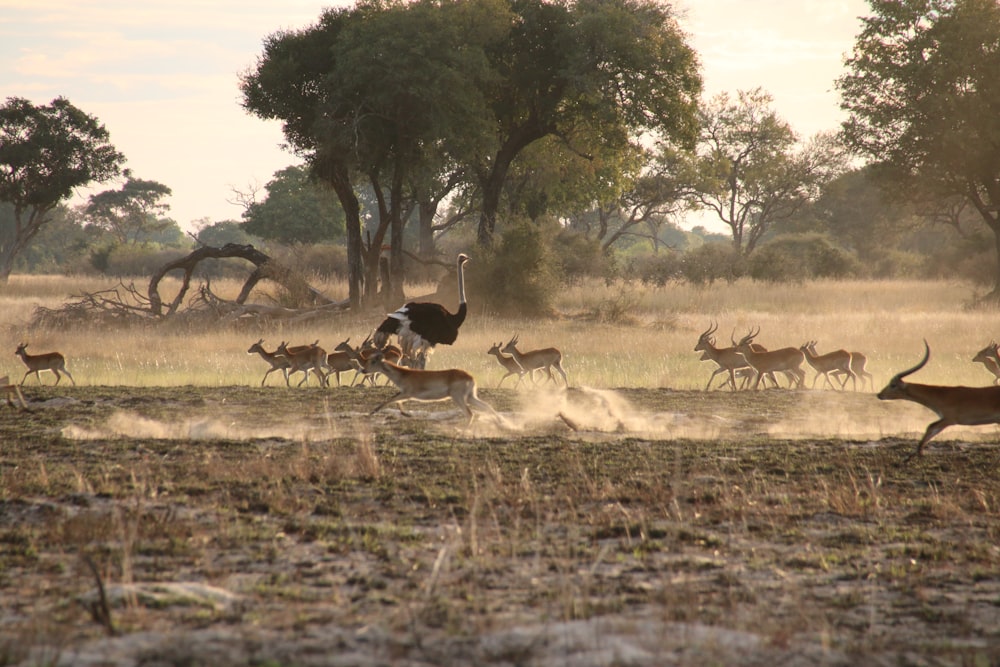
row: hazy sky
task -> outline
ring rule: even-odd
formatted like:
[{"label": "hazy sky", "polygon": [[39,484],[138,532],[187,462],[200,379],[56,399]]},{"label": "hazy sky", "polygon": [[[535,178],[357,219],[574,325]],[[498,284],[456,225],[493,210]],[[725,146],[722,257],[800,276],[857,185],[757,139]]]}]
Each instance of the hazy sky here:
[{"label": "hazy sky", "polygon": [[[197,219],[239,219],[243,208],[232,203],[234,190],[261,188],[276,171],[298,161],[282,147],[280,124],[248,116],[240,107],[239,75],[254,65],[266,36],[278,30],[303,28],[315,22],[324,8],[339,3],[302,0],[187,0],[128,2],[116,0],[0,0],[0,100],[14,95],[42,105],[61,95],[103,123],[136,177],[161,182],[172,189],[170,216],[186,229]],[[868,6],[864,0],[678,0],[675,5],[702,61],[706,95],[762,87],[774,96],[774,108],[802,137],[837,128],[842,116],[833,82],[843,71],[843,57],[850,52]],[[78,201],[95,192],[120,186],[110,182],[79,193]]]}]

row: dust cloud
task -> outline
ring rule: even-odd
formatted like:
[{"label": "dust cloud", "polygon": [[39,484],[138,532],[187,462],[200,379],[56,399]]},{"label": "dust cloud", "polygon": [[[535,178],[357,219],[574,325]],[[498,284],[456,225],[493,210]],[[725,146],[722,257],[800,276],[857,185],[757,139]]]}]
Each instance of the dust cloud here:
[{"label": "dust cloud", "polygon": [[[249,421],[244,414],[201,416],[193,415],[175,420],[150,418],[130,411],[118,411],[99,426],[66,425],[62,436],[74,440],[95,440],[119,438],[173,440],[246,440],[279,439],[314,442],[355,434],[362,425],[389,424],[402,419],[424,424],[438,434],[501,438],[518,434],[570,433],[600,438],[627,435],[655,439],[718,440],[754,436],[788,440],[811,439],[880,440],[889,436],[917,440],[936,416],[923,407],[911,403],[878,401],[874,396],[847,392],[805,392],[789,395],[781,409],[755,410],[752,403],[741,408],[724,400],[688,405],[681,398],[675,411],[640,410],[618,391],[583,387],[551,391],[538,390],[520,394],[516,409],[499,414],[499,420],[481,411],[468,427],[461,412],[449,405],[446,409],[419,408],[417,403],[407,404],[408,418],[389,408],[372,417],[362,413],[327,413],[324,418],[311,421],[295,420]],[[949,427],[940,438],[976,442],[998,440],[1000,430],[997,426]]]},{"label": "dust cloud", "polygon": [[110,416],[105,424],[95,427],[85,427],[70,425],[63,428],[62,435],[70,440],[96,440],[118,438],[168,440],[255,440],[275,438],[308,441],[315,441],[333,438],[339,435],[332,424],[312,425],[298,423],[246,424],[243,419],[236,416],[228,420],[215,417],[196,417],[167,422],[142,416],[132,412],[120,411]]}]

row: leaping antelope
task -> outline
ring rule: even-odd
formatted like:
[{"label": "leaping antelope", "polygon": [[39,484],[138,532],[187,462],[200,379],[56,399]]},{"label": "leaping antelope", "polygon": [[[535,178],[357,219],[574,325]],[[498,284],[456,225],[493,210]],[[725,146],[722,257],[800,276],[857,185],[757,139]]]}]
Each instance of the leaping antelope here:
[{"label": "leaping antelope", "polygon": [[903,378],[923,368],[929,360],[930,352],[929,346],[925,340],[925,355],[918,364],[895,375],[886,386],[876,396],[881,400],[910,400],[926,407],[938,415],[939,419],[928,426],[916,449],[904,462],[921,455],[924,445],[933,437],[949,426],[958,425],[980,425],[1000,423],[1000,386],[977,387],[929,385],[905,382]]},{"label": "leaping antelope", "polygon": [[399,389],[398,393],[381,403],[372,410],[370,415],[391,404],[397,404],[401,414],[409,416],[402,408],[402,402],[406,400],[435,401],[450,399],[466,414],[467,424],[471,424],[474,414],[470,406],[491,414],[499,424],[503,425],[503,419],[492,407],[477,397],[476,381],[467,371],[458,369],[438,370],[426,370],[403,368],[385,360],[381,353],[376,352],[366,362],[366,369],[381,372]]}]

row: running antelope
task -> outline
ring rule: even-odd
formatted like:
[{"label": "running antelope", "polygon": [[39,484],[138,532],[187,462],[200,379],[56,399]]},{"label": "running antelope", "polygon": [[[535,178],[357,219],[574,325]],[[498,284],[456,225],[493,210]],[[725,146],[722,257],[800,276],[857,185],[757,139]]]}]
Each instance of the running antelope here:
[{"label": "running antelope", "polygon": [[289,386],[288,370],[291,365],[287,358],[274,352],[268,352],[263,347],[264,339],[260,339],[247,350],[248,355],[256,353],[263,359],[270,364],[270,368],[265,372],[260,385],[264,386],[267,378],[272,372],[279,371],[283,374],[287,386]]},{"label": "running antelope", "polygon": [[512,375],[517,375],[517,380],[515,387],[519,386],[524,376],[527,372],[512,354],[507,354],[501,350],[502,341],[493,345],[486,354],[495,356],[497,360],[506,372],[497,384],[498,389],[506,378]]},{"label": "running antelope", "polygon": [[327,354],[325,350],[318,345],[318,341],[308,345],[288,347],[286,342],[282,341],[275,353],[283,356],[289,361],[288,377],[300,371],[304,373],[304,377],[297,386],[304,384],[308,379],[310,369],[314,373],[322,386],[327,386],[328,382],[324,370],[326,364]]},{"label": "running antelope", "polygon": [[[371,336],[368,336],[357,349],[349,344],[350,338],[337,345],[335,349],[338,352],[348,356],[357,366],[356,373],[351,382],[352,386],[357,383],[359,376],[363,385],[366,380],[374,387],[379,373],[368,368],[367,363],[369,358],[379,351],[371,341]],[[403,357],[403,353],[400,347],[389,344],[381,351],[383,358],[391,363],[401,364]]]},{"label": "running antelope", "polygon": [[376,352],[367,359],[367,369],[381,372],[399,389],[398,393],[374,408],[370,415],[387,406],[396,403],[401,415],[410,416],[401,408],[404,400],[437,401],[450,398],[466,415],[468,425],[472,422],[474,415],[470,406],[489,413],[502,425],[503,420],[495,410],[477,396],[476,382],[470,374],[461,369],[437,370],[425,370],[405,368],[386,361],[381,352]]},{"label": "running antelope", "polygon": [[[874,379],[872,374],[866,370],[868,358],[864,353],[854,351],[850,353],[851,357],[850,370],[854,373],[855,377],[860,379],[861,383],[861,390],[864,391],[866,387],[870,385],[874,390]],[[830,374],[836,377],[844,374],[841,370],[833,370]],[[846,386],[847,377],[842,380],[842,386]]]},{"label": "running antelope", "polygon": [[[694,351],[703,351],[702,360],[713,360],[718,366],[710,377],[705,390],[709,390],[714,379],[719,373],[729,373],[729,379],[722,386],[729,385],[734,392],[737,388],[735,380],[738,375],[742,379],[741,388],[745,387],[748,383],[755,380],[756,372],[736,349],[735,344],[729,348],[716,348],[714,334],[718,329],[718,324],[712,323],[708,329],[700,335]],[[767,351],[763,346],[753,343],[752,348],[757,351]],[[771,380],[777,387],[777,382],[773,374],[768,374]]]},{"label": "running antelope", "polygon": [[561,364],[562,356],[560,351],[555,348],[547,348],[534,350],[522,353],[517,349],[518,335],[516,335],[501,349],[503,353],[512,355],[525,371],[534,384],[535,380],[534,375],[535,370],[545,370],[549,381],[557,382],[552,375],[552,368],[556,369],[560,374],[568,388],[568,377]]},{"label": "running antelope", "polygon": [[763,375],[770,373],[779,372],[790,374],[794,379],[791,386],[803,387],[805,374],[801,367],[805,360],[805,355],[800,349],[789,347],[761,352],[754,350],[752,346],[754,337],[759,334],[759,327],[756,331],[752,331],[742,338],[736,346],[736,350],[745,358],[747,363],[757,372],[758,376],[753,388],[758,389]]},{"label": "running antelope", "polygon": [[41,385],[40,371],[52,371],[56,377],[55,385],[58,385],[61,378],[61,373],[65,374],[75,386],[75,381],[70,373],[66,368],[64,356],[58,352],[52,352],[35,355],[30,354],[26,352],[27,343],[23,343],[17,346],[15,354],[20,357],[28,369],[19,384],[23,385],[29,375],[33,372]]},{"label": "running antelope", "polygon": [[895,400],[900,399],[913,401],[931,410],[938,415],[939,419],[928,426],[916,449],[904,462],[921,455],[924,445],[946,427],[956,425],[980,425],[1000,423],[1000,386],[974,387],[929,385],[905,382],[903,378],[923,368],[928,361],[930,354],[929,346],[925,340],[925,355],[918,364],[895,375],[886,387],[876,395],[881,400]]},{"label": "running antelope", "polygon": [[998,353],[998,345],[995,341],[991,341],[991,343],[980,351],[973,357],[972,361],[982,363],[990,373],[994,375],[993,384],[995,385],[1000,384],[1000,353]]},{"label": "running antelope", "polygon": [[852,356],[847,350],[839,349],[821,355],[817,354],[816,347],[817,341],[813,340],[803,344],[799,349],[804,353],[805,359],[816,372],[812,385],[814,389],[818,378],[822,375],[829,387],[837,389],[828,376],[835,371],[848,375],[841,382],[841,389],[845,389],[848,376],[853,382],[853,389],[857,391],[857,378],[851,366]]}]

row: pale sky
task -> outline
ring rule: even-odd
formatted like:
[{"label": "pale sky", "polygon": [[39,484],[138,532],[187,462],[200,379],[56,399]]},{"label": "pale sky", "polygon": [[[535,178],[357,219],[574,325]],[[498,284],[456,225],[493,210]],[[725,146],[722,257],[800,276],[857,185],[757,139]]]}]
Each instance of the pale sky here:
[{"label": "pale sky", "polygon": [[[233,203],[233,190],[262,189],[276,171],[299,161],[284,149],[280,124],[247,115],[240,106],[239,75],[254,65],[266,36],[282,29],[299,29],[315,23],[324,8],[340,3],[303,0],[143,0],[0,0],[0,101],[15,95],[40,106],[60,95],[104,124],[135,177],[157,181],[172,188],[169,216],[187,230],[196,219],[239,220],[243,208]],[[774,96],[774,108],[802,138],[837,128],[842,118],[835,84],[869,5],[863,0],[677,0],[674,5],[683,15],[682,25],[702,61],[706,96],[761,87]],[[89,194],[121,186],[110,182],[79,192],[73,203],[82,203]]]}]

